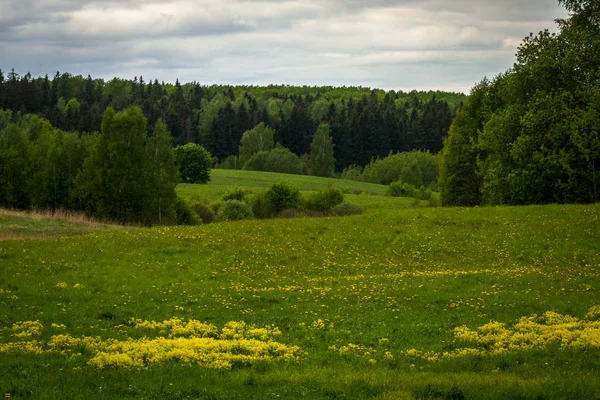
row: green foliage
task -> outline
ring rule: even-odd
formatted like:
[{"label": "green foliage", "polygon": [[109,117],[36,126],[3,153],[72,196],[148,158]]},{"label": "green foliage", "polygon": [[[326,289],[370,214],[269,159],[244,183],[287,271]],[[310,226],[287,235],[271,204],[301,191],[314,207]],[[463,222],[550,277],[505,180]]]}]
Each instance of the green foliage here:
[{"label": "green foliage", "polygon": [[443,205],[503,204],[518,205],[547,203],[596,202],[599,198],[597,169],[600,162],[600,137],[597,130],[600,125],[600,81],[597,76],[600,63],[600,24],[598,14],[598,2],[585,0],[561,0],[570,12],[570,19],[558,21],[560,30],[555,34],[546,30],[526,38],[519,48],[513,69],[489,82],[485,81],[476,87],[464,110],[459,113],[446,143],[440,178]]},{"label": "green foliage", "polygon": [[415,198],[419,200],[430,200],[433,195],[433,193],[430,189],[426,188],[422,185],[415,193]]},{"label": "green foliage", "polygon": [[251,158],[254,154],[265,151],[269,151],[274,148],[275,144],[274,141],[275,131],[261,122],[257,126],[243,134],[240,143],[239,152],[240,164],[243,164]]},{"label": "green foliage", "polygon": [[308,171],[306,166],[302,159],[288,149],[286,148],[275,148],[269,152],[269,156],[267,160],[267,170],[273,172],[302,175],[306,175]]},{"label": "green foliage", "polygon": [[30,157],[30,144],[28,139],[17,125],[10,123],[0,131],[0,172],[0,203],[3,207],[14,208],[28,208],[31,204],[28,192],[28,176]]},{"label": "green foliage", "polygon": [[343,179],[355,181],[362,181],[363,179],[362,175],[363,169],[363,167],[356,165],[352,165],[347,167],[342,171],[341,178]]},{"label": "green foliage", "polygon": [[266,193],[269,203],[274,214],[280,213],[282,211],[288,209],[300,209],[302,206],[302,198],[299,189],[295,186],[284,182],[280,182],[272,185]]},{"label": "green foliage", "polygon": [[203,201],[199,200],[191,200],[189,203],[191,208],[201,220],[203,224],[209,224],[215,221],[215,217],[214,212],[208,204]]},{"label": "green foliage", "polygon": [[190,204],[185,200],[180,197],[176,197],[173,205],[174,207],[176,218],[176,223],[179,225],[187,225],[191,226],[200,224],[201,221],[196,213]]},{"label": "green foliage", "polygon": [[328,212],[334,207],[340,204],[344,201],[344,195],[342,191],[336,188],[335,189],[331,183],[327,189],[314,193],[305,196],[305,208],[312,211],[317,211]]},{"label": "green foliage", "polygon": [[302,175],[306,175],[307,171],[307,168],[302,159],[286,148],[277,147],[267,152],[263,151],[255,154],[245,163],[243,170],[259,171],[263,171]]},{"label": "green foliage", "polygon": [[341,216],[359,215],[364,213],[364,208],[354,204],[348,203],[343,203],[335,206],[330,210],[329,214],[332,216],[343,217]]},{"label": "green foliage", "polygon": [[117,114],[111,107],[107,109],[102,122],[102,131],[93,150],[90,155],[85,161],[81,172],[75,179],[77,204],[90,215],[123,223],[130,222],[141,222],[146,218],[149,205],[149,200],[152,196],[152,189],[149,180],[150,161],[146,146],[146,121],[139,108],[133,107]]},{"label": "green foliage", "polygon": [[390,184],[388,188],[387,195],[393,197],[414,197],[417,192],[416,187],[408,183],[398,181]]},{"label": "green foliage", "polygon": [[253,218],[252,208],[245,202],[236,200],[228,200],[223,202],[218,214],[221,219],[227,221],[232,221],[249,219]]},{"label": "green foliage", "polygon": [[237,170],[241,169],[243,165],[240,161],[240,157],[239,157],[235,155],[231,155],[226,158],[221,162],[217,164],[216,168],[219,169]]},{"label": "green foliage", "polygon": [[161,118],[156,124],[152,135],[148,140],[147,145],[150,161],[149,171],[150,175],[149,180],[149,184],[152,190],[146,221],[149,224],[170,224],[174,222],[176,218],[176,212],[174,208],[174,202],[176,198],[175,189],[176,185],[179,180],[178,168],[175,163],[175,158],[174,151],[171,145],[171,136]]},{"label": "green foliage", "polygon": [[484,80],[471,90],[471,95],[463,108],[459,110],[446,139],[440,162],[440,173],[438,185],[440,190],[442,206],[474,206],[481,202],[482,179],[477,170],[477,163],[478,151],[477,144],[479,131],[483,129],[484,122],[487,117],[485,111],[488,106],[490,85],[488,80]]},{"label": "green foliage", "polygon": [[250,202],[253,214],[256,218],[261,219],[271,218],[274,214],[270,199],[266,191],[262,191],[253,195]]},{"label": "green foliage", "polygon": [[410,184],[416,187],[423,185],[428,186],[435,186],[438,173],[438,166],[437,157],[428,152],[416,151],[411,152],[392,154],[385,158],[373,160],[364,169],[361,179],[366,182],[377,183],[386,185],[399,180]]},{"label": "green foliage", "polygon": [[210,171],[212,163],[212,156],[202,145],[191,143],[185,145],[176,147],[175,152],[176,162],[179,167],[182,180],[187,183],[200,183],[204,184],[210,182]]},{"label": "green foliage", "polygon": [[326,123],[319,124],[319,126],[313,138],[311,146],[311,153],[310,157],[311,165],[311,174],[316,176],[329,177],[333,176],[335,169],[335,162],[333,145],[330,133],[330,126]]},{"label": "green foliage", "polygon": [[431,195],[427,201],[428,208],[429,207],[439,207],[441,204],[441,202],[439,193],[431,193]]},{"label": "green foliage", "polygon": [[226,201],[231,200],[235,200],[244,202],[248,202],[248,195],[250,194],[248,190],[242,188],[236,187],[232,189],[230,189],[222,196],[222,200]]}]

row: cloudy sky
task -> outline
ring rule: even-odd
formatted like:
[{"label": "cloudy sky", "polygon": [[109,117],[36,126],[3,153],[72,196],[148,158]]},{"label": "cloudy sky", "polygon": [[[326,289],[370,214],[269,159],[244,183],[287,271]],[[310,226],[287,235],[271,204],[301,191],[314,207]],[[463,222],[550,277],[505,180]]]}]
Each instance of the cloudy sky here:
[{"label": "cloudy sky", "polygon": [[358,85],[388,89],[434,89],[466,91],[484,76],[491,77],[511,67],[517,46],[525,35],[547,28],[555,30],[554,19],[566,15],[556,0],[270,0],[157,0],[153,2],[137,0],[0,0],[0,68],[6,71],[13,67],[20,74],[30,71],[34,76],[54,73],[58,71],[104,78],[144,76],[145,80],[156,79],[172,82],[177,78],[184,82],[195,80],[201,83],[325,85]]}]

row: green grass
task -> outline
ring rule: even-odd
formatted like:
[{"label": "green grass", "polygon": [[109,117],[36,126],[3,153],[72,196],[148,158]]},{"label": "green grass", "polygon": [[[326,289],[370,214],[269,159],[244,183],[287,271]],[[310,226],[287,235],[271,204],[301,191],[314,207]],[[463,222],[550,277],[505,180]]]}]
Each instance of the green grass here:
[{"label": "green grass", "polygon": [[294,184],[303,192],[318,191],[327,188],[328,183],[332,182],[335,187],[346,190],[350,193],[377,195],[384,196],[388,186],[346,180],[315,177],[302,175],[280,174],[268,172],[247,171],[237,170],[227,170],[213,169],[211,172],[211,179],[209,183],[205,185],[200,185],[182,184],[178,186],[178,193],[185,197],[198,196],[209,201],[217,200],[228,190],[235,187],[241,187],[254,191],[265,190],[275,182],[283,181]]},{"label": "green grass", "polygon": [[[241,321],[258,326],[275,325],[281,329],[280,343],[301,348],[306,355],[292,362],[261,362],[228,370],[216,370],[169,361],[138,369],[110,367],[99,370],[87,364],[92,355],[84,350],[80,354],[0,352],[0,394],[9,393],[11,398],[266,399],[270,398],[351,399],[555,399],[600,397],[600,350],[594,346],[583,349],[562,349],[554,346],[487,356],[468,356],[433,362],[405,354],[411,349],[442,353],[462,347],[453,337],[454,327],[465,325],[472,329],[495,320],[511,325],[524,316],[552,311],[583,319],[590,307],[600,304],[600,205],[475,208],[410,208],[412,200],[363,195],[348,196],[351,202],[373,204],[363,215],[341,218],[245,221],[192,227],[135,228],[87,230],[79,237],[0,241],[0,343],[37,340],[44,343],[57,334],[124,340],[155,334],[135,329],[130,319],[161,321],[175,317],[200,320],[222,327],[229,321]],[[44,325],[41,335],[18,340],[10,329],[13,323],[38,320]],[[216,175],[212,185],[179,188],[187,193],[217,194],[229,185]],[[266,174],[260,174],[230,185],[257,188],[271,184]],[[352,344],[363,346],[361,353],[343,355],[333,349]],[[322,183],[304,186],[302,190],[314,190]],[[50,327],[52,323],[66,325],[64,329]]]}]

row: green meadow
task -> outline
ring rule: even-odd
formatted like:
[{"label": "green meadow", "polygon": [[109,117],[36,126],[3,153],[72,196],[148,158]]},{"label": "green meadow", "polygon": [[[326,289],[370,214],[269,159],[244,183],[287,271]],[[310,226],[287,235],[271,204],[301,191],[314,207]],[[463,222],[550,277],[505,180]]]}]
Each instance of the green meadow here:
[{"label": "green meadow", "polygon": [[[0,393],[6,399],[122,398],[163,399],[545,399],[600,398],[600,205],[555,205],[522,207],[430,208],[411,199],[385,197],[386,186],[339,180],[330,180],[346,192],[346,201],[365,207],[364,214],[346,217],[251,220],[187,227],[135,228],[6,212],[0,213]],[[328,179],[254,172],[214,170],[209,185],[179,185],[180,195],[213,201],[235,186],[256,192],[281,179],[296,184],[304,193],[328,187]]]}]

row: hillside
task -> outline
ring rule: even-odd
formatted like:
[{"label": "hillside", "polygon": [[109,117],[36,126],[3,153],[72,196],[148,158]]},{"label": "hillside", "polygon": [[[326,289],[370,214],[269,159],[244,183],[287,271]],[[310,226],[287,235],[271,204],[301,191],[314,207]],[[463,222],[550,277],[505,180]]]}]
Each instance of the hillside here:
[{"label": "hillside", "polygon": [[[598,347],[598,298],[600,257],[595,244],[600,242],[600,206],[549,206],[454,209],[410,207],[410,200],[360,194],[355,200],[380,204],[355,217],[246,221],[190,227],[103,229],[64,239],[0,241],[0,364],[0,390],[14,398],[169,398],[176,399],[353,398],[357,399],[464,398],[535,398],[594,397],[600,389]],[[242,183],[229,172],[213,171],[213,182],[206,186],[181,186],[180,192],[213,198],[232,184],[254,189],[268,185],[272,177],[263,173],[246,175]],[[306,177],[291,177],[312,191],[327,182]],[[348,185],[368,193],[368,187],[354,182],[335,181],[336,186]]]}]

